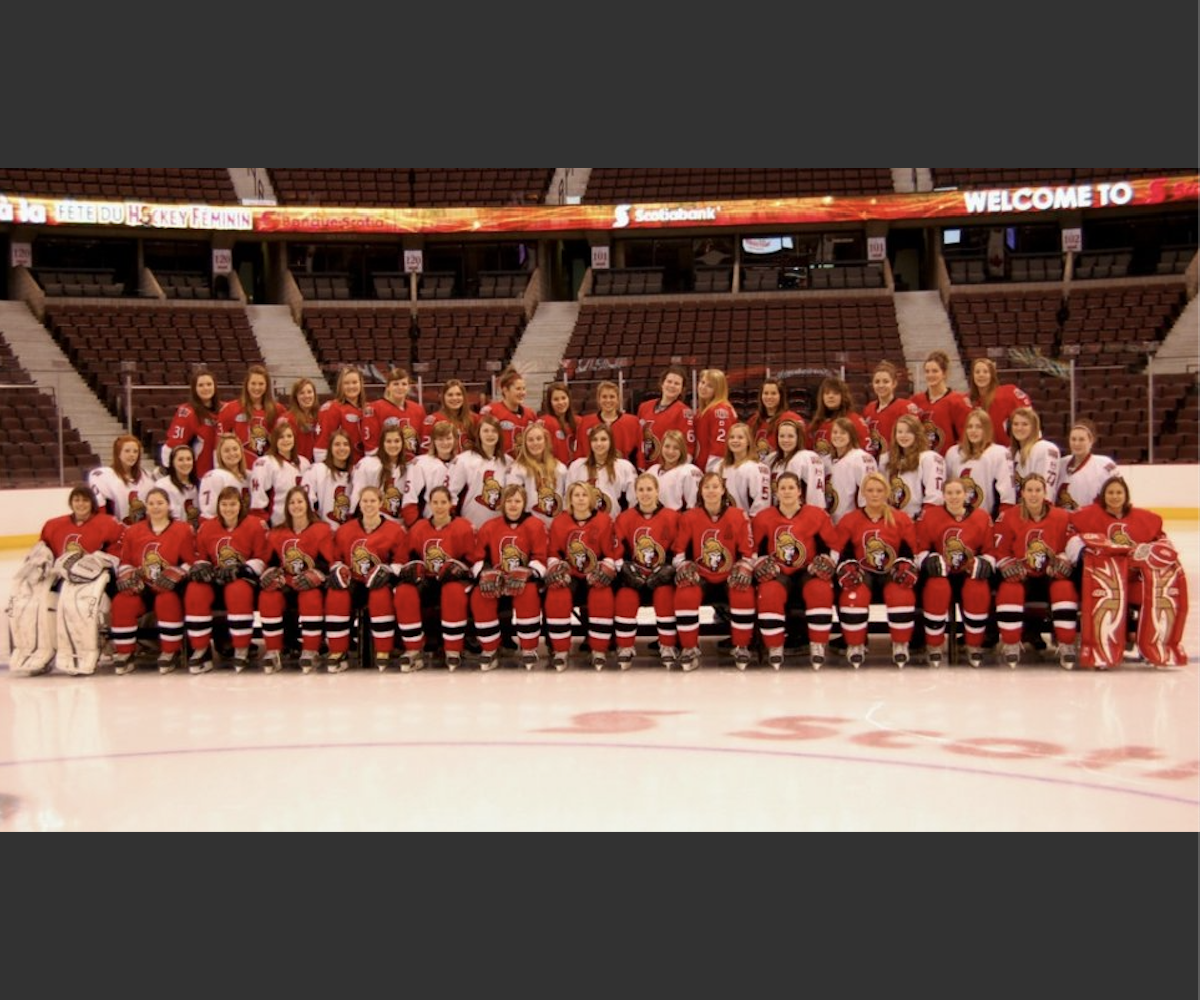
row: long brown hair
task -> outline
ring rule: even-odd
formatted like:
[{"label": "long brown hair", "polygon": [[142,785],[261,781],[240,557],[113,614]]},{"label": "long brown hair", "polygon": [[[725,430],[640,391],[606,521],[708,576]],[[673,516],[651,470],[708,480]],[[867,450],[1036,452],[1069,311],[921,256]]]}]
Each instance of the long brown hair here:
[{"label": "long brown hair", "polygon": [[272,380],[269,371],[264,365],[254,364],[249,367],[243,381],[240,397],[240,402],[244,413],[248,416],[253,410],[253,405],[250,399],[248,388],[251,377],[260,376],[266,380],[266,388],[263,398],[262,406],[267,427],[274,428],[279,418],[279,405],[274,397]]},{"label": "long brown hair", "polygon": [[[111,468],[121,481],[127,485],[137,483],[142,476],[141,462],[144,456],[144,451],[142,443],[137,437],[130,435],[121,435],[114,439]],[[132,470],[132,477],[122,464],[120,453],[127,444],[134,444],[138,447],[139,457]]]},{"label": "long brown hair", "polygon": [[[823,379],[818,388],[816,406],[813,417],[813,423],[818,425],[830,420],[843,417],[850,413],[855,411],[855,403],[852,391],[849,386],[843,379],[831,376]],[[824,398],[827,390],[839,392],[841,399],[841,404],[837,411],[827,410]],[[860,442],[856,447],[862,446]]]},{"label": "long brown hair", "polygon": [[[888,451],[887,469],[891,475],[915,471],[920,467],[921,455],[928,450],[928,443],[921,420],[911,414],[904,414],[897,419]],[[902,425],[908,427],[915,437],[913,445],[907,449],[902,448],[897,441],[895,431]]]}]

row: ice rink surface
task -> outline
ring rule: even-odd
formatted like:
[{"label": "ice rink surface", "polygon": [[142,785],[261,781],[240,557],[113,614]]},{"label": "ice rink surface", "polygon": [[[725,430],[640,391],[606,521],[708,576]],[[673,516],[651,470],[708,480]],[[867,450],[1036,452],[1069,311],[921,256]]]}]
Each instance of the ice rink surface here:
[{"label": "ice rink surface", "polygon": [[[128,676],[14,678],[7,671],[7,645],[0,657],[0,831],[1200,831],[1200,705],[1198,699],[1200,536],[1195,522],[1169,522],[1166,529],[1183,557],[1191,589],[1185,668],[1158,671],[1135,663],[1110,672],[1065,672],[1052,662],[1023,664],[1017,671],[995,666],[895,669],[884,637],[873,638],[871,662],[858,673],[836,661],[817,674],[791,657],[780,674],[760,667],[741,674],[707,641],[705,668],[694,674],[666,673],[647,655],[628,672],[595,673],[579,655],[567,674],[509,668],[485,675],[471,662],[453,676],[438,668],[412,675],[356,670],[340,676],[219,672],[200,677],[143,670]],[[0,607],[22,553],[0,553]]]}]

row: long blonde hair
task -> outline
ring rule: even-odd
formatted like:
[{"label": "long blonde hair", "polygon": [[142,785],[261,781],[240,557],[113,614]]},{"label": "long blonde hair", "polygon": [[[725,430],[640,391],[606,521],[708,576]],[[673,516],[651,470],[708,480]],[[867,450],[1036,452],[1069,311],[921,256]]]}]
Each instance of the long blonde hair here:
[{"label": "long blonde hair", "polygon": [[[1010,414],[1009,421],[1011,444],[1011,452],[1015,460],[1019,457],[1022,462],[1027,462],[1031,450],[1035,444],[1043,438],[1041,418],[1031,407],[1019,407]],[[1028,420],[1031,426],[1031,435],[1025,442],[1018,443],[1011,433],[1012,421],[1019,417]]]},{"label": "long blonde hair", "polygon": [[[555,483],[558,470],[561,465],[553,452],[549,433],[542,424],[531,424],[525,431],[521,438],[514,460],[514,467],[518,467],[533,475],[539,485],[551,484]],[[528,441],[531,433],[540,433],[545,443],[544,453],[540,459],[536,459],[528,452]]]},{"label": "long blonde hair", "polygon": [[[887,467],[889,473],[896,474],[915,471],[920,467],[921,454],[928,449],[928,442],[920,419],[910,414],[904,414],[897,419],[889,446]],[[914,444],[908,449],[903,449],[896,440],[895,430],[902,425],[908,427],[915,437]]]},{"label": "long blonde hair", "polygon": [[859,492],[862,493],[869,482],[877,482],[883,487],[885,496],[883,520],[892,527],[896,522],[894,511],[887,501],[887,496],[890,490],[890,485],[886,476],[878,471],[873,471],[864,476],[859,486]]},{"label": "long blonde hair", "polygon": [[716,369],[705,369],[700,372],[700,379],[709,381],[714,386],[714,396],[712,401],[706,405],[702,412],[707,412],[721,404],[729,405],[729,389],[727,376],[723,371]]}]

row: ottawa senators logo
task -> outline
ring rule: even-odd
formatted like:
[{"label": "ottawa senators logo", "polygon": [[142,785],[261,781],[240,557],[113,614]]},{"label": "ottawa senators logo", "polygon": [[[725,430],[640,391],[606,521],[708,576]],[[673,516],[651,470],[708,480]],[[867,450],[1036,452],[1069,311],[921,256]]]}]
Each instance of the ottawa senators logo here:
[{"label": "ottawa senators logo", "polygon": [[967,562],[973,555],[972,551],[964,544],[960,532],[956,530],[948,533],[944,538],[945,561],[951,573],[962,571]]},{"label": "ottawa senators logo", "polygon": [[259,457],[263,457],[267,452],[269,448],[269,436],[266,428],[262,424],[254,423],[249,430],[249,441],[250,449]]},{"label": "ottawa senators logo", "polygon": [[154,545],[144,551],[142,561],[142,575],[147,582],[154,583],[160,577],[167,565],[160,553],[158,546]]},{"label": "ottawa senators logo", "polygon": [[195,530],[199,523],[199,511],[195,503],[192,499],[189,498],[184,500],[184,513],[185,519],[190,526]]},{"label": "ottawa senators logo", "polygon": [[230,538],[226,537],[221,539],[216,547],[217,562],[219,566],[228,567],[234,567],[239,566],[242,562],[241,556],[233,546]]},{"label": "ottawa senators logo", "polygon": [[876,426],[872,426],[867,445],[867,449],[872,455],[877,457],[886,451],[886,445]]},{"label": "ottawa senators logo", "polygon": [[75,555],[82,556],[86,554],[86,550],[83,547],[80,535],[72,535],[67,538],[63,550],[63,555]]},{"label": "ottawa senators logo", "polygon": [[944,435],[941,429],[931,420],[926,420],[921,424],[927,440],[929,450],[940,452],[944,441]]},{"label": "ottawa senators logo", "polygon": [[567,545],[567,560],[577,574],[586,576],[595,566],[597,561],[595,555],[587,546],[580,533],[572,536]]},{"label": "ottawa senators logo", "polygon": [[831,443],[825,438],[818,438],[815,443],[814,449],[816,453],[822,457],[827,457],[833,455],[833,449]]},{"label": "ottawa senators logo", "polygon": [[1069,488],[1069,484],[1065,484],[1059,487],[1055,500],[1056,505],[1069,512],[1074,512],[1079,509],[1079,505],[1070,494]]},{"label": "ottawa senators logo", "polygon": [[431,540],[424,548],[423,559],[428,572],[435,576],[439,575],[449,559],[439,540]]},{"label": "ottawa senators logo", "polygon": [[484,473],[482,486],[480,494],[475,498],[474,502],[488,510],[494,512],[499,510],[502,491],[502,487],[493,470],[488,470]]},{"label": "ottawa senators logo", "polygon": [[723,545],[719,536],[716,532],[707,532],[703,538],[698,561],[703,568],[714,574],[721,574],[731,569],[733,560],[732,555]]},{"label": "ottawa senators logo", "polygon": [[355,572],[362,577],[367,577],[374,568],[379,565],[379,560],[371,551],[364,542],[360,540],[354,544],[351,553],[351,563]]},{"label": "ottawa senators logo", "polygon": [[1109,527],[1108,534],[1109,540],[1114,544],[1130,547],[1134,547],[1134,543],[1127,531],[1127,527],[1124,523],[1118,522]]},{"label": "ottawa senators logo", "polygon": [[1034,573],[1043,573],[1048,565],[1052,554],[1050,547],[1044,542],[1040,531],[1034,531],[1027,537],[1025,561],[1030,571]]},{"label": "ottawa senators logo", "polygon": [[135,492],[131,491],[128,496],[128,513],[124,523],[131,526],[145,520],[147,516],[145,505],[140,496]]},{"label": "ottawa senators logo", "polygon": [[520,548],[515,537],[508,537],[503,540],[500,547],[500,566],[506,572],[510,572],[527,567],[527,560]]},{"label": "ottawa senators logo", "polygon": [[642,450],[644,458],[648,463],[652,461],[657,454],[660,447],[660,443],[653,433],[649,424],[643,426],[643,441]]},{"label": "ottawa senators logo", "polygon": [[875,531],[864,538],[863,545],[864,555],[863,562],[871,570],[878,573],[886,573],[892,566],[896,559],[896,553]]},{"label": "ottawa senators logo", "polygon": [[610,503],[608,498],[605,493],[598,488],[594,483],[590,483],[592,499],[592,509],[596,512],[610,513]]},{"label": "ottawa senators logo", "polygon": [[335,492],[332,509],[330,513],[330,520],[339,524],[343,524],[350,518],[350,497],[348,492],[344,486],[338,486]]},{"label": "ottawa senators logo", "polygon": [[831,479],[826,479],[825,488],[826,509],[831,512],[838,510],[839,497]]},{"label": "ottawa senators logo", "polygon": [[788,568],[793,568],[803,565],[807,560],[807,552],[803,545],[790,529],[782,528],[777,531],[775,539],[774,556],[777,562]]},{"label": "ottawa senators logo", "polygon": [[550,486],[541,485],[538,489],[535,510],[541,515],[552,518],[562,510],[562,499]]},{"label": "ottawa senators logo", "polygon": [[759,462],[765,462],[768,457],[772,454],[774,450],[771,446],[769,441],[765,438],[759,438],[755,444],[755,448]]},{"label": "ottawa senators logo", "polygon": [[416,453],[418,442],[418,435],[416,429],[408,424],[404,424],[401,428],[404,444],[404,448],[407,453],[411,455]]},{"label": "ottawa senators logo", "polygon": [[638,567],[647,570],[656,570],[665,564],[666,554],[664,550],[658,543],[649,529],[638,529],[635,533],[633,549],[633,559]]},{"label": "ottawa senators logo", "polygon": [[911,498],[911,492],[905,480],[899,476],[893,476],[890,480],[889,502],[894,509],[903,510],[908,504]]},{"label": "ottawa senators logo", "polygon": [[965,500],[965,506],[968,512],[972,512],[980,506],[982,502],[983,494],[979,485],[970,477],[969,470],[964,470],[960,478],[965,490],[966,495]]},{"label": "ottawa senators logo", "polygon": [[385,487],[383,491],[383,509],[385,513],[394,518],[399,518],[401,514],[403,496],[401,492],[394,483]]},{"label": "ottawa senators logo", "polygon": [[313,561],[300,547],[298,539],[289,539],[283,547],[282,562],[285,571],[292,576],[297,576],[316,566]]}]

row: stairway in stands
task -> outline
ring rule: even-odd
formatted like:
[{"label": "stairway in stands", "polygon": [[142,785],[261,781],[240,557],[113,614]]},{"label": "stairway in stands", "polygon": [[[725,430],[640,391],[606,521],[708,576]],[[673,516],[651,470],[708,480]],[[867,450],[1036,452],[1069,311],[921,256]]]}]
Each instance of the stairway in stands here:
[{"label": "stairway in stands", "polygon": [[967,378],[953,331],[939,291],[926,291],[896,293],[894,297],[898,325],[904,352],[904,365],[911,376],[912,384],[906,389],[900,389],[903,396],[925,391],[924,360],[935,350],[944,351],[950,359],[950,369],[947,375],[948,383],[953,390],[966,391],[968,387]]},{"label": "stairway in stands", "polygon": [[113,440],[127,432],[125,428],[108,410],[79,374],[45,327],[41,324],[23,301],[0,301],[0,326],[19,364],[32,377],[39,388],[59,398],[63,414],[97,456],[104,462],[111,460]]},{"label": "stairway in stands", "polygon": [[526,404],[536,410],[540,409],[545,386],[554,380],[569,344],[579,316],[580,306],[578,302],[542,302],[526,328],[513,356],[512,365],[525,376],[528,390]]},{"label": "stairway in stands", "polygon": [[290,307],[285,306],[247,306],[246,310],[267,367],[271,374],[276,396],[287,394],[295,380],[302,377],[312,380],[319,395],[328,395],[331,391],[303,331],[293,320]]}]

